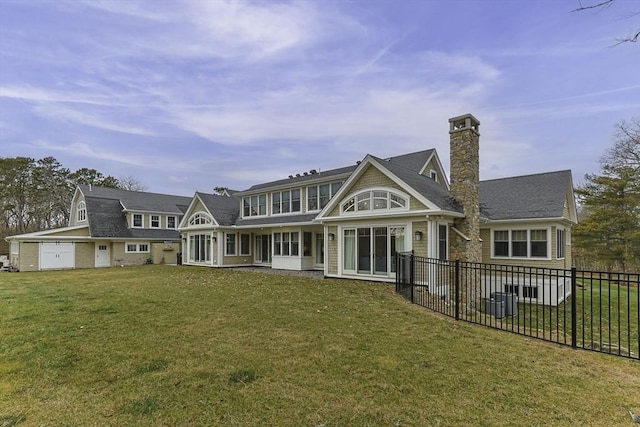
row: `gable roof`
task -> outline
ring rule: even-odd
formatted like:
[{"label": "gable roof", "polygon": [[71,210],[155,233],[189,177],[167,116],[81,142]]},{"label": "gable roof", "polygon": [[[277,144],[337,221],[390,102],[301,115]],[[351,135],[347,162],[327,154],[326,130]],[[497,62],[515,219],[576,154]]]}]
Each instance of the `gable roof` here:
[{"label": "gable roof", "polygon": [[392,157],[385,159],[387,162],[398,165],[415,172],[420,173],[422,172],[427,163],[431,158],[436,151],[433,149],[425,150]]},{"label": "gable roof", "polygon": [[191,201],[191,197],[177,196],[164,194],[124,190],[104,187],[84,185],[79,185],[78,187],[84,196],[99,199],[119,200],[121,206],[121,210],[128,211],[139,211],[182,215],[185,212]]},{"label": "gable roof", "polygon": [[481,181],[479,191],[481,216],[490,220],[507,220],[530,219],[557,218],[563,217],[568,191],[573,192],[571,170],[558,171],[538,174]]},{"label": "gable roof", "polygon": [[151,239],[180,240],[180,233],[175,230],[139,228],[129,228],[126,216],[126,210],[183,215],[192,198],[171,195],[123,190],[96,186],[80,185],[78,187],[84,196],[90,235],[94,238]]},{"label": "gable roof", "polygon": [[217,223],[221,226],[229,226],[235,224],[238,217],[240,208],[238,199],[234,197],[197,192],[194,196],[198,197]]},{"label": "gable roof", "polygon": [[[446,211],[462,213],[463,211],[460,204],[450,197],[449,191],[444,187],[429,177],[425,176],[420,173],[424,164],[420,167],[416,169],[411,169],[406,167],[398,161],[394,161],[394,158],[387,160],[383,160],[371,155],[372,158],[377,160],[380,164],[391,172],[425,198],[435,204],[441,209]],[[408,164],[415,167],[415,163]]]}]

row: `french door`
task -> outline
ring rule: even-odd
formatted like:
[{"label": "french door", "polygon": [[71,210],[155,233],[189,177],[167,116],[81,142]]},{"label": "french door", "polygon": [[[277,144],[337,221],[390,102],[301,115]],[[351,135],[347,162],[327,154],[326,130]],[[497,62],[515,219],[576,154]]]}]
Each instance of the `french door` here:
[{"label": "french door", "polygon": [[260,263],[271,264],[271,235],[256,235],[255,242],[255,262]]},{"label": "french door", "polygon": [[343,270],[348,273],[350,272],[362,275],[387,276],[395,272],[394,252],[404,250],[404,227],[385,227],[361,227],[343,230]]}]

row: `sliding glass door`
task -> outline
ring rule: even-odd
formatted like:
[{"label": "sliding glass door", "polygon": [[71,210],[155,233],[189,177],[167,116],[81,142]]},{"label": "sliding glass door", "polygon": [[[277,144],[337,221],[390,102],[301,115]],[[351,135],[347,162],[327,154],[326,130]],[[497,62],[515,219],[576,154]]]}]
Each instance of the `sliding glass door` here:
[{"label": "sliding glass door", "polygon": [[382,276],[386,277],[395,272],[395,252],[404,250],[405,243],[404,241],[405,227],[385,227],[361,227],[344,229],[342,239],[343,263],[342,267],[344,272],[362,275]]}]

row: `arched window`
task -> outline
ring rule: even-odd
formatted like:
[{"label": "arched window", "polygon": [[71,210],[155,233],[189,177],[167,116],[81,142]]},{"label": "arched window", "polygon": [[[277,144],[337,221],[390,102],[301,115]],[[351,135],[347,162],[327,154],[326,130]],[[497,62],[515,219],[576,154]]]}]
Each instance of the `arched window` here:
[{"label": "arched window", "polygon": [[203,212],[199,212],[195,214],[189,219],[189,224],[192,225],[205,225],[212,224],[212,220],[210,216],[207,214]]},{"label": "arched window", "polygon": [[86,202],[82,201],[78,203],[77,208],[77,221],[79,222],[86,221],[87,216],[86,207]]},{"label": "arched window", "polygon": [[348,198],[342,203],[341,208],[342,213],[371,212],[375,212],[389,210],[408,210],[408,198],[396,192],[380,189],[374,190],[366,190]]}]

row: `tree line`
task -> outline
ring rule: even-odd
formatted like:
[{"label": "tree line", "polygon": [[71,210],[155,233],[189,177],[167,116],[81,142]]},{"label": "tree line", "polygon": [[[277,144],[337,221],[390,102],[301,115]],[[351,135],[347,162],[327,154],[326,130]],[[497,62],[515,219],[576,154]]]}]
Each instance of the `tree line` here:
[{"label": "tree line", "polygon": [[599,174],[586,174],[584,183],[576,189],[580,210],[580,222],[573,232],[574,264],[580,268],[610,271],[640,272],[640,116],[627,121],[622,121],[616,125],[615,142],[601,158]]},{"label": "tree line", "polygon": [[53,157],[46,157],[38,160],[26,157],[16,157],[12,158],[0,158],[0,254],[8,254],[8,243],[3,239],[7,236],[66,226],[69,219],[71,201],[76,185],[86,184],[139,191],[146,189],[134,177],[116,178],[110,175],[105,175],[95,169],[83,168],[73,171],[65,167]]},{"label": "tree line", "polygon": [[[640,117],[617,123],[613,146],[608,149],[601,158],[599,173],[585,175],[584,183],[575,188],[578,201],[580,222],[574,229],[572,238],[574,263],[578,268],[611,271],[640,271]],[[65,226],[68,222],[71,199],[76,186],[80,184],[103,186],[144,192],[145,187],[132,177],[121,178],[105,175],[94,169],[82,168],[73,172],[62,166],[53,156],[37,160],[24,157],[0,158],[0,254],[8,253],[8,244],[4,240],[5,236]]]}]

